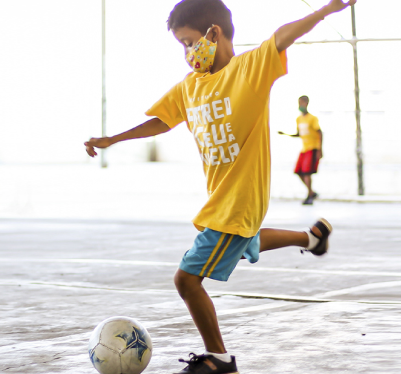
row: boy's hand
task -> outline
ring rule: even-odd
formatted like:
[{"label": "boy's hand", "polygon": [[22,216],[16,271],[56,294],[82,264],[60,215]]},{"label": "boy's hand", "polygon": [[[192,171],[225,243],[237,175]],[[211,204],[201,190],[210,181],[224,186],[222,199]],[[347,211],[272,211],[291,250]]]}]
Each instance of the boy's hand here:
[{"label": "boy's hand", "polygon": [[92,138],[88,141],[83,144],[86,146],[86,151],[90,157],[94,157],[98,155],[94,148],[106,148],[113,144],[110,137],[105,137],[103,138]]},{"label": "boy's hand", "polygon": [[300,20],[284,25],[277,30],[275,34],[276,46],[279,53],[285,50],[294,43],[297,39],[311,31],[313,28],[327,16],[334,13],[339,12],[355,4],[358,0],[350,0],[345,2],[341,0],[331,0],[327,5],[310,15]]},{"label": "boy's hand", "polygon": [[342,0],[331,0],[327,7],[329,8],[330,13],[334,13],[339,12],[350,6],[354,5],[357,1],[358,0],[351,0],[347,2],[343,2]]}]

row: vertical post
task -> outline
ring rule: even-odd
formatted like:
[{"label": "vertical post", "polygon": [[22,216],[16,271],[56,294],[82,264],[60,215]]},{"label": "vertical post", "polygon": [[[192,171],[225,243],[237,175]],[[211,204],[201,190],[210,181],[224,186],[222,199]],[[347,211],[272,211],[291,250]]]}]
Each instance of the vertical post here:
[{"label": "vertical post", "polygon": [[[106,137],[106,84],[105,86],[106,71],[105,60],[106,54],[105,45],[106,47],[105,34],[105,0],[102,0],[102,137]],[[106,156],[106,150],[101,148],[101,167],[106,169],[107,165]]]},{"label": "vertical post", "polygon": [[354,65],[355,91],[355,95],[356,107],[355,111],[356,119],[356,150],[357,162],[358,184],[358,195],[362,196],[365,195],[363,162],[362,139],[361,118],[360,99],[359,76],[358,64],[357,43],[356,27],[355,6],[351,6],[352,18],[352,23],[353,41],[352,45],[353,49]]},{"label": "vertical post", "polygon": [[153,162],[157,162],[158,160],[157,145],[156,141],[156,137],[155,135],[150,143],[148,143],[149,147],[148,152],[148,161]]}]

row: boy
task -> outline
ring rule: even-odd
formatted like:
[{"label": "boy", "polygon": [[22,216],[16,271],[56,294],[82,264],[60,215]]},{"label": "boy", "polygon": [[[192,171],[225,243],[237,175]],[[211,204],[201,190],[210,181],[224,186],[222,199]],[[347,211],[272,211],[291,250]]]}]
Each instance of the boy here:
[{"label": "boy", "polygon": [[[312,174],[317,174],[319,162],[322,157],[322,133],[319,124],[318,118],[309,113],[308,110],[309,99],[306,95],[299,98],[299,109],[302,114],[297,119],[297,133],[289,136],[294,137],[301,137],[303,144],[302,149],[295,167],[294,173],[297,174],[308,189],[308,197],[303,201],[303,205],[312,205],[314,200],[318,197],[317,193],[312,190]],[[279,134],[288,135],[280,131]]]},{"label": "boy", "polygon": [[286,73],[286,50],[295,40],[315,27],[326,15],[343,10],[357,1],[353,0],[346,4],[339,0],[332,0],[326,7],[299,21],[284,26],[258,48],[238,56],[234,56],[232,40],[234,31],[231,19],[231,13],[220,0],[184,0],[175,6],[168,20],[168,28],[184,47],[187,61],[194,71],[162,97],[146,114],[153,117],[147,122],[124,133],[112,137],[94,138],[85,143],[87,152],[92,158],[97,154],[93,147],[104,148],[120,141],[153,136],[166,132],[185,121],[198,146],[206,177],[209,199],[193,221],[199,232],[192,248],[185,254],[174,279],[177,290],[187,306],[205,344],[206,352],[202,355],[193,354],[187,365],[179,374],[199,373],[228,374],[238,373],[234,357],[227,353],[221,336],[213,303],[201,284],[205,277],[225,282],[242,257],[256,263],[260,252],[293,245],[302,247],[316,255],[323,255],[327,250],[331,225],[323,219],[305,231],[291,231],[259,228],[268,209],[270,178],[270,151],[269,147],[268,106],[270,90],[275,80]]}]

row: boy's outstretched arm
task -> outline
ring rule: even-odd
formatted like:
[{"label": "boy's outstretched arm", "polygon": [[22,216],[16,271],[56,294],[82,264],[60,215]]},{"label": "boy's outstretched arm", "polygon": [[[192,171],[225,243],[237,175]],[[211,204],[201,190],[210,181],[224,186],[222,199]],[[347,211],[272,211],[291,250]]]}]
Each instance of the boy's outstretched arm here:
[{"label": "boy's outstretched arm", "polygon": [[95,148],[106,148],[118,142],[133,139],[144,138],[153,136],[167,132],[170,130],[170,127],[159,119],[158,118],[154,118],[132,129],[120,134],[110,137],[96,138],[92,138],[88,141],[84,143],[87,152],[89,156],[93,157],[97,156],[97,151],[96,153]]},{"label": "boy's outstretched arm", "polygon": [[319,10],[302,19],[285,25],[278,29],[275,34],[276,46],[279,52],[283,51],[293,44],[300,37],[309,32],[321,21],[327,16],[334,13],[339,12],[355,4],[357,0],[351,0],[347,2],[343,2],[342,0],[331,0],[330,3]]}]

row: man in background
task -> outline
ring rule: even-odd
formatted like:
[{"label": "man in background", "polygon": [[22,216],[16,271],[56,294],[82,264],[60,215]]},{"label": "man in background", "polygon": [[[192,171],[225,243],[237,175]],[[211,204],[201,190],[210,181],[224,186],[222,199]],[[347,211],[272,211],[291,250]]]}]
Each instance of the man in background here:
[{"label": "man in background", "polygon": [[312,205],[318,194],[312,189],[312,174],[317,173],[318,169],[319,161],[322,157],[322,132],[320,128],[318,118],[309,113],[308,110],[309,99],[306,95],[299,98],[299,109],[301,114],[297,119],[297,133],[293,135],[286,134],[280,131],[279,134],[284,135],[288,135],[292,137],[300,137],[304,143],[295,168],[294,173],[299,175],[300,179],[304,183],[308,190],[307,198],[303,202],[304,205]]}]

